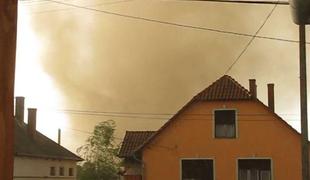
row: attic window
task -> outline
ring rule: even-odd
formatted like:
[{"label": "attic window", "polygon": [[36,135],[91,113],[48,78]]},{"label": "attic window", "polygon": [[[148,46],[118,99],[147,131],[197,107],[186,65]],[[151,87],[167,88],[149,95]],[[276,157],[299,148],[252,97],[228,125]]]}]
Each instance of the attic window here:
[{"label": "attic window", "polygon": [[238,180],[271,180],[271,160],[269,159],[239,159],[238,162]]},{"label": "attic window", "polygon": [[185,159],[187,160],[182,160],[181,165],[182,176],[182,180],[214,180],[214,179],[213,160],[207,159]]},{"label": "attic window", "polygon": [[235,138],[236,136],[236,111],[234,110],[216,110],[214,111],[215,129],[215,137],[218,138]]}]

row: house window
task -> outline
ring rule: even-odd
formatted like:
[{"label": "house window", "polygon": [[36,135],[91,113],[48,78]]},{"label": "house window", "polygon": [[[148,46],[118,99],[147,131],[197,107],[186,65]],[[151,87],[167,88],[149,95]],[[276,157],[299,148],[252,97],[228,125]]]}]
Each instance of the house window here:
[{"label": "house window", "polygon": [[50,176],[55,176],[56,175],[56,171],[55,173],[56,170],[55,167],[50,167]]},{"label": "house window", "polygon": [[74,176],[74,169],[73,168],[69,168],[69,176]]},{"label": "house window", "polygon": [[214,160],[198,159],[192,159],[190,160],[182,160],[181,168],[182,174],[182,180],[214,180],[213,161]]},{"label": "house window", "polygon": [[235,138],[236,136],[236,111],[234,110],[216,110],[214,111],[215,129],[215,137],[218,138]]},{"label": "house window", "polygon": [[239,176],[238,180],[271,180],[271,160],[269,159],[245,159],[241,160],[238,160],[238,171],[239,173],[238,178]]},{"label": "house window", "polygon": [[64,167],[59,167],[59,176],[64,176]]}]

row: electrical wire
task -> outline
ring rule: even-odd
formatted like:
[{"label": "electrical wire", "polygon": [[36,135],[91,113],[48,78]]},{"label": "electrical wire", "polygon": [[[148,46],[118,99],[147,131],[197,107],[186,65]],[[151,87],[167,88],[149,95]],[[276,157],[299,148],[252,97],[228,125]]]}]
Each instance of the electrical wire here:
[{"label": "electrical wire", "polygon": [[120,114],[125,115],[123,114],[128,115],[164,115],[162,116],[167,115],[176,115],[173,113],[156,113],[140,112],[130,112],[114,111],[103,111],[89,110],[85,110],[69,109],[58,109],[55,111],[62,112],[69,112],[67,113],[73,112],[90,113],[108,114]]},{"label": "electrical wire", "polygon": [[271,5],[275,4],[280,5],[289,5],[289,2],[287,1],[263,1],[265,0],[258,1],[252,0],[254,1],[242,0],[176,0],[179,1],[204,1],[208,2],[223,3],[230,3],[247,4],[254,4],[267,5],[267,4]]},{"label": "electrical wire", "polygon": [[21,5],[29,7],[33,6],[44,5],[50,4],[53,3],[46,0],[31,1],[25,0],[19,0],[18,6],[19,5]]},{"label": "electrical wire", "polygon": [[[74,10],[76,8],[74,7],[70,7],[68,8],[62,8],[62,9],[60,8],[45,10],[32,12],[31,14],[41,14],[50,13],[64,11]],[[135,1],[133,0],[121,0],[119,1],[110,2],[100,3],[94,4],[83,6],[86,7],[96,7],[100,6],[113,5],[122,3],[126,2]],[[54,2],[50,2],[48,3],[52,3]]]},{"label": "electrical wire", "polygon": [[[228,74],[229,72],[233,67],[240,59],[244,53],[245,53],[256,37],[257,35],[264,26],[273,13],[276,8],[278,4],[278,3],[276,4],[275,4],[271,11],[270,11],[262,24],[255,33],[254,35],[246,45],[244,49],[242,50],[238,56],[228,68],[225,72],[225,74]],[[279,2],[279,0],[277,1]]]},{"label": "electrical wire", "polygon": [[[79,113],[70,112],[70,114],[84,115],[91,116],[97,116],[122,118],[133,119],[153,120],[157,120],[166,121],[170,119],[171,117],[172,116],[166,117],[162,117],[162,115],[158,116],[155,116],[154,112],[152,116],[147,115],[144,113],[139,114],[135,113],[135,115],[117,114],[94,113],[92,113],[80,111]],[[253,119],[240,119],[240,121],[272,121],[264,118],[266,117],[271,117],[274,115],[268,114],[242,114],[238,113],[237,116],[244,118],[249,118],[251,117]],[[202,121],[209,120],[214,120],[206,118],[215,114],[207,113],[200,113],[198,114],[184,114],[184,117],[180,119],[185,120],[198,120]],[[295,119],[285,118],[286,121],[298,121],[298,119]],[[201,117],[203,116],[208,116],[206,117]],[[66,113],[68,112],[63,112]]]},{"label": "electrical wire", "polygon": [[[45,111],[53,111],[63,113],[79,113],[84,114],[82,113],[89,114],[101,114],[106,115],[104,114],[110,115],[108,114],[117,115],[138,115],[143,117],[144,116],[170,116],[177,115],[174,113],[163,113],[145,112],[134,112],[116,111],[105,111],[89,110],[71,109],[58,109],[54,110],[50,109],[45,109]],[[270,114],[264,113],[237,113],[238,116],[271,116]],[[200,116],[207,115],[211,116],[215,114],[213,113],[187,113],[184,115],[196,116]],[[291,116],[296,116],[300,114],[298,114],[278,113],[278,115]]]},{"label": "electrical wire", "polygon": [[[87,7],[69,3],[61,2],[53,0],[45,0],[52,2],[68,6],[77,8],[91,11],[101,13],[117,16],[130,19],[139,20],[148,22],[161,24],[185,28],[200,30],[213,32],[217,33],[233,35],[247,37],[253,37],[254,35],[244,33],[229,31],[212,28],[210,28],[198,26],[183,24],[172,22],[165,21],[154,19],[136,16],[124,14],[108,11]],[[256,38],[271,40],[286,42],[293,43],[299,43],[299,41],[297,40],[293,40],[281,38],[255,35]],[[307,42],[307,44],[310,44],[310,42]]]}]

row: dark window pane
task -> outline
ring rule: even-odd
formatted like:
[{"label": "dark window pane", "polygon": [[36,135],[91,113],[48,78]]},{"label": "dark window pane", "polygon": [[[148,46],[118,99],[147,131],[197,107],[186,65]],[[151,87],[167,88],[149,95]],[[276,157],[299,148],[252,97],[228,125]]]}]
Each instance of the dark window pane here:
[{"label": "dark window pane", "polygon": [[213,161],[211,160],[182,160],[182,180],[213,180]]},{"label": "dark window pane", "polygon": [[271,160],[265,159],[246,159],[244,160],[238,160],[239,178],[239,180],[271,180]]},{"label": "dark window pane", "polygon": [[74,176],[73,168],[69,168],[69,176]]},{"label": "dark window pane", "polygon": [[50,176],[55,176],[56,175],[55,171],[55,167],[50,167]]},{"label": "dark window pane", "polygon": [[236,122],[235,117],[236,119],[236,114],[235,110],[218,110],[214,112],[215,126],[215,137],[222,138],[232,138],[236,137]]},{"label": "dark window pane", "polygon": [[216,124],[235,124],[235,110],[216,110],[215,112],[215,116]]},{"label": "dark window pane", "polygon": [[59,170],[59,174],[60,176],[64,176],[64,167],[60,167]]}]

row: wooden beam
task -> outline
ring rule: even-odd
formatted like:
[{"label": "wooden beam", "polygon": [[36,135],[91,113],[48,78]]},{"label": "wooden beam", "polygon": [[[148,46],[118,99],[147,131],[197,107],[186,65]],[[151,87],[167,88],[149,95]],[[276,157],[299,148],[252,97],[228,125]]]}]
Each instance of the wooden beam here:
[{"label": "wooden beam", "polygon": [[15,65],[16,43],[17,21],[17,0],[0,0],[0,180],[13,180],[13,169],[14,133],[14,121],[13,117],[14,95],[14,83]]}]

